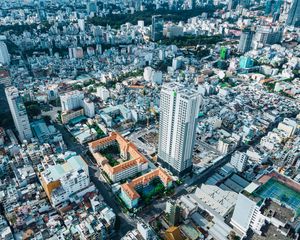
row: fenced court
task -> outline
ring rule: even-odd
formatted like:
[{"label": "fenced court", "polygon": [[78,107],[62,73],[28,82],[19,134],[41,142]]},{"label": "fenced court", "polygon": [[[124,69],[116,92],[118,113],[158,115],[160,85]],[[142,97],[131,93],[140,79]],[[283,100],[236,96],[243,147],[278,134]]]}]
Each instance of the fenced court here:
[{"label": "fenced court", "polygon": [[257,189],[254,193],[255,196],[258,196],[265,199],[266,198],[276,199],[280,201],[281,203],[286,205],[295,210],[297,216],[300,216],[300,193],[297,191],[287,186],[273,178],[272,178],[267,181],[267,182]]}]

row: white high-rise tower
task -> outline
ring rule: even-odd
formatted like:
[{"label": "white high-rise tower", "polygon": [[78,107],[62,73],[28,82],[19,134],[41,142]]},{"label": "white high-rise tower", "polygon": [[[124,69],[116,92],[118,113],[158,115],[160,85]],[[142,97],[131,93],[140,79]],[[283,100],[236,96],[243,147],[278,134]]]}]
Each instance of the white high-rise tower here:
[{"label": "white high-rise tower", "polygon": [[159,135],[158,158],[162,165],[171,171],[176,175],[181,176],[192,169],[192,156],[195,139],[197,122],[199,110],[202,98],[199,92],[191,88],[187,88],[182,84],[174,82],[166,84],[162,87],[160,102],[160,122]]},{"label": "white high-rise tower", "polygon": [[28,116],[22,99],[17,88],[12,86],[13,87],[9,87],[5,88],[5,91],[10,110],[13,118],[14,123],[19,135],[19,138],[21,141],[26,140],[30,140],[32,137],[32,133],[29,122]]},{"label": "white high-rise tower", "polygon": [[3,64],[9,64],[10,62],[10,55],[9,55],[7,47],[5,43],[1,41],[0,42],[0,63]]}]

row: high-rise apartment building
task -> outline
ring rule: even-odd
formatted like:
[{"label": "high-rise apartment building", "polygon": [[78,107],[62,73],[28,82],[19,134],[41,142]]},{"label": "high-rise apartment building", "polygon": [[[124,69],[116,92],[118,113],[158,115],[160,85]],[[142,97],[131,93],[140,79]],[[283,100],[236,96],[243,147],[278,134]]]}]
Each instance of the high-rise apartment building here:
[{"label": "high-rise apartment building", "polygon": [[21,141],[26,140],[30,140],[32,137],[32,133],[29,122],[28,116],[22,98],[19,94],[19,92],[17,88],[12,86],[13,87],[9,87],[5,88],[5,92],[8,103],[13,119],[16,128],[18,132],[19,138]]},{"label": "high-rise apartment building", "polygon": [[248,52],[251,48],[251,46],[253,38],[254,32],[249,29],[244,29],[242,33],[240,39],[238,47],[238,51],[242,53]]},{"label": "high-rise apartment building", "polygon": [[277,13],[280,13],[280,9],[282,4],[283,4],[283,1],[281,0],[267,0],[265,4],[265,14],[268,15],[273,15]]},{"label": "high-rise apartment building", "polygon": [[164,20],[162,16],[160,15],[154,15],[156,16],[152,16],[152,20],[151,33],[151,38],[153,41],[157,41],[163,39],[163,32]]},{"label": "high-rise apartment building", "polygon": [[68,92],[61,95],[60,97],[62,109],[62,112],[73,110],[77,109],[78,108],[82,107],[82,105],[84,97],[84,93],[80,91],[76,90],[74,91]]},{"label": "high-rise apartment building", "polygon": [[160,107],[160,122],[159,135],[158,158],[162,165],[171,171],[176,175],[181,176],[192,169],[192,156],[195,139],[198,115],[202,97],[201,97],[200,93],[193,89],[188,88],[181,84],[172,82],[164,85],[161,90]]},{"label": "high-rise apartment building", "polygon": [[291,26],[295,26],[299,27],[300,25],[300,0],[294,0],[292,5],[288,13],[288,17],[286,23],[287,25]]},{"label": "high-rise apartment building", "polygon": [[5,64],[5,65],[10,63],[10,55],[9,55],[7,47],[5,43],[1,41],[0,42],[0,64]]}]

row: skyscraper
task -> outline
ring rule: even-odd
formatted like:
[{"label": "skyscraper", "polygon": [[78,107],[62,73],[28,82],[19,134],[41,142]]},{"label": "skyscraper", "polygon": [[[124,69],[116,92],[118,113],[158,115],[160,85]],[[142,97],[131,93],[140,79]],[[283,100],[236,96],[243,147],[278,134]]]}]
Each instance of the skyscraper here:
[{"label": "skyscraper", "polygon": [[5,87],[5,92],[8,103],[13,119],[16,128],[18,132],[19,138],[21,141],[26,140],[30,140],[32,137],[32,132],[30,126],[28,117],[22,98],[19,94],[18,88],[14,87],[7,87],[6,89]]},{"label": "skyscraper", "polygon": [[242,33],[240,39],[238,47],[238,51],[242,53],[248,52],[251,48],[252,41],[254,33],[249,29],[244,29]]},{"label": "skyscraper", "polygon": [[7,47],[5,43],[1,41],[0,42],[0,64],[9,64],[10,62],[10,55],[9,55]]},{"label": "skyscraper", "polygon": [[286,20],[286,25],[290,26],[294,26],[299,27],[300,25],[300,0],[294,0],[292,5],[289,11],[287,21]]},{"label": "skyscraper", "polygon": [[245,8],[249,8],[251,1],[249,0],[239,0],[240,7],[241,6]]},{"label": "skyscraper", "polygon": [[160,123],[159,134],[158,157],[159,162],[165,167],[171,171],[176,175],[181,176],[192,169],[192,156],[195,139],[198,114],[201,101],[201,97],[200,93],[193,89],[187,88],[181,84],[172,82],[164,85],[161,90],[160,107]]},{"label": "skyscraper", "polygon": [[228,5],[228,10],[235,10],[238,4],[238,0],[229,0]]},{"label": "skyscraper", "polygon": [[164,20],[161,15],[154,15],[156,16],[152,16],[152,20],[151,33],[151,38],[153,41],[157,41],[163,39],[163,32]]},{"label": "skyscraper", "polygon": [[282,0],[267,0],[265,4],[265,14],[268,15],[274,15],[276,13],[280,13],[280,9],[283,2]]}]

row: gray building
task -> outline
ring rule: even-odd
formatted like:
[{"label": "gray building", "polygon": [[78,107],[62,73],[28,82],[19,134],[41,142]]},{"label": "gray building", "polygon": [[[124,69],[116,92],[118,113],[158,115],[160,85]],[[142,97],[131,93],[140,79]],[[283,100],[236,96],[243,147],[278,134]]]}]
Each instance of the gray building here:
[{"label": "gray building", "polygon": [[292,5],[289,11],[288,16],[286,23],[287,25],[292,26],[299,27],[300,25],[300,0],[294,0]]},{"label": "gray building", "polygon": [[251,46],[253,38],[254,32],[249,29],[244,29],[242,33],[240,39],[238,47],[238,51],[242,53],[248,52],[251,48]]},{"label": "gray building", "polygon": [[156,16],[152,16],[152,20],[151,33],[151,38],[153,41],[157,41],[163,39],[163,32],[164,20],[162,16],[160,15],[154,15]]},{"label": "gray building", "polygon": [[5,88],[5,92],[10,110],[12,115],[15,126],[18,132],[19,138],[21,141],[26,140],[30,140],[32,137],[32,133],[29,122],[28,116],[22,98],[19,94],[19,92],[17,88],[12,86],[13,87],[9,87]]}]

